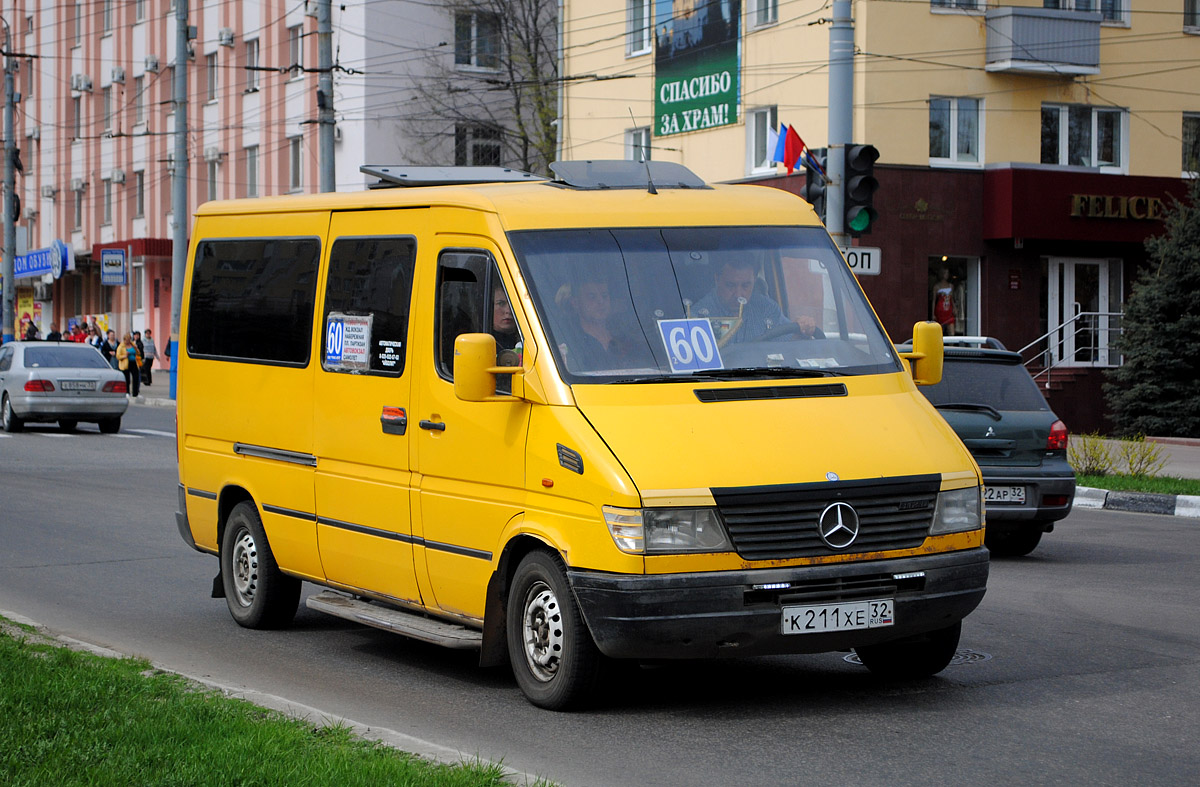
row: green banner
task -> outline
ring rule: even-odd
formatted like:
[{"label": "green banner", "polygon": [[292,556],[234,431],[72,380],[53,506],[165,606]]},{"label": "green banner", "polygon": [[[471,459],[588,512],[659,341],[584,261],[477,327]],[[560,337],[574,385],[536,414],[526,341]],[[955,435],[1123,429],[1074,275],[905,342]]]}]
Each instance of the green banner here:
[{"label": "green banner", "polygon": [[739,42],[740,0],[656,0],[655,136],[666,136],[736,123],[739,94]]}]

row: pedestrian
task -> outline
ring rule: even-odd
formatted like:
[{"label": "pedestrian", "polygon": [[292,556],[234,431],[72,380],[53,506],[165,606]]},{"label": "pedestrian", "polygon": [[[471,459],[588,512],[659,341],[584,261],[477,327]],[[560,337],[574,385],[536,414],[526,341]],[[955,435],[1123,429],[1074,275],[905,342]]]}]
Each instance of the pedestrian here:
[{"label": "pedestrian", "polygon": [[33,341],[38,339],[38,334],[39,332],[37,326],[31,321],[27,324],[24,336],[24,341]]},{"label": "pedestrian", "polygon": [[62,335],[58,330],[56,323],[52,323],[50,327],[51,328],[50,332],[46,336],[44,340],[56,342],[62,341]]},{"label": "pedestrian", "polygon": [[118,347],[115,331],[110,329],[99,348],[108,363],[114,370],[118,369],[118,364],[116,355]]},{"label": "pedestrian", "polygon": [[153,338],[151,329],[146,329],[143,343],[143,348],[144,362],[142,368],[142,381],[144,385],[149,386],[152,384],[152,369],[154,362],[158,357],[156,346]]},{"label": "pedestrian", "polygon": [[127,332],[123,337],[115,352],[118,370],[124,373],[128,393],[135,398],[140,394],[140,375],[138,363],[138,354],[136,345],[131,334]]},{"label": "pedestrian", "polygon": [[142,368],[144,364],[144,345],[142,340],[140,331],[133,331],[133,337],[134,343],[137,349],[137,366],[135,370],[140,382],[143,378],[143,373]]}]

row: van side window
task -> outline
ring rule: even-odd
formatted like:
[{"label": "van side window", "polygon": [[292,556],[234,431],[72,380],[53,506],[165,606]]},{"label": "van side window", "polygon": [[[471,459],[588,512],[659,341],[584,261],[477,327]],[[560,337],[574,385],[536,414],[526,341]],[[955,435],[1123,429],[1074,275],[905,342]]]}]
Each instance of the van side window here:
[{"label": "van side window", "polygon": [[490,333],[496,338],[497,352],[518,351],[523,341],[513,313],[509,296],[500,278],[496,264],[487,252],[475,250],[444,251],[440,256],[438,265],[435,339],[435,360],[440,377],[453,381],[453,356],[455,339],[462,333]]},{"label": "van side window", "polygon": [[190,356],[215,357],[249,362],[297,366],[307,366],[311,345],[320,245],[316,238],[262,238],[229,240],[206,240],[198,242],[191,287],[186,345]]},{"label": "van side window", "polygon": [[409,237],[353,237],[337,239],[332,246],[326,290],[323,323],[322,366],[326,371],[400,376],[405,366],[410,305],[416,249],[415,240]]}]

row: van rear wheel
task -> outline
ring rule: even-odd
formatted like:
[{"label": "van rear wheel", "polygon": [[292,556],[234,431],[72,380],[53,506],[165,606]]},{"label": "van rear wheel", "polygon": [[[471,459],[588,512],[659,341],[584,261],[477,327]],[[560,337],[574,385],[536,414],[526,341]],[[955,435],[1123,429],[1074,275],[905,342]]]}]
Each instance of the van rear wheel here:
[{"label": "van rear wheel", "polygon": [[961,620],[949,627],[896,641],[854,648],[860,660],[874,675],[891,680],[911,680],[929,677],[938,673],[948,666],[955,654],[961,634]]},{"label": "van rear wheel", "polygon": [[563,710],[578,704],[589,696],[596,685],[600,671],[601,657],[583,620],[559,561],[545,552],[533,552],[521,560],[510,584],[507,609],[507,635],[510,660],[517,683],[533,705],[552,710]]},{"label": "van rear wheel", "polygon": [[298,607],[301,585],[300,580],[285,575],[279,569],[269,545],[256,507],[252,502],[244,501],[234,507],[227,520],[220,553],[221,575],[228,607],[236,622],[245,627],[255,629],[283,628],[291,624]]}]

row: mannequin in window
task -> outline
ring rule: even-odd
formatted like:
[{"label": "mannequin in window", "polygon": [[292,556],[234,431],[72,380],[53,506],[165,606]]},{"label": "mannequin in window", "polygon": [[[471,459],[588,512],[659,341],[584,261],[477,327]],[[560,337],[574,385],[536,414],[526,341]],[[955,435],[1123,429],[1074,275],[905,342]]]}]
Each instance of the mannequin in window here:
[{"label": "mannequin in window", "polygon": [[952,296],[952,303],[955,320],[953,333],[956,335],[965,335],[966,320],[965,307],[966,289],[964,279],[954,279],[954,286]]},{"label": "mannequin in window", "polygon": [[939,280],[932,285],[932,307],[933,319],[941,325],[944,335],[952,335],[955,331],[956,319],[953,299],[954,285],[950,279],[948,267],[941,267],[939,274]]}]

